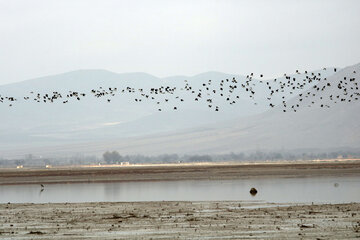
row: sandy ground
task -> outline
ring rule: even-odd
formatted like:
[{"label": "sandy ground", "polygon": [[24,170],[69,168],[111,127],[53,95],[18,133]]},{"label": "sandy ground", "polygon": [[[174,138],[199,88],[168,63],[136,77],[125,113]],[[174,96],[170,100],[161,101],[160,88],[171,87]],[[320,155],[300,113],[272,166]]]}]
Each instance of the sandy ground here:
[{"label": "sandy ground", "polygon": [[36,169],[0,169],[0,184],[36,184],[64,183],[97,182],[128,181],[146,181],[183,180],[220,180],[265,177],[303,177],[326,176],[344,176],[355,175],[359,176],[360,172],[360,161],[348,161],[346,162],[316,162],[294,163],[231,164],[227,163],[207,164],[180,164],[132,166],[108,167],[86,167],[64,168]]},{"label": "sandy ground", "polygon": [[0,239],[360,239],[360,203],[347,204],[275,206],[268,204],[259,208],[258,203],[250,202],[147,202],[125,203],[120,202],[116,203],[36,204],[0,204]]}]

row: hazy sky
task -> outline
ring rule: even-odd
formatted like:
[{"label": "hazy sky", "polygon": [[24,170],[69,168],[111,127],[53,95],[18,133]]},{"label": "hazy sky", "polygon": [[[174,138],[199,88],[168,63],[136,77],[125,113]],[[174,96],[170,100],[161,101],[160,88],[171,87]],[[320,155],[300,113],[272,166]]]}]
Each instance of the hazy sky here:
[{"label": "hazy sky", "polygon": [[263,73],[269,77],[299,69],[315,69],[324,66],[337,66],[342,67],[360,62],[360,1],[356,0],[318,0],[256,1],[224,0],[183,0],[179,1],[157,0],[24,0],[0,0],[0,84],[14,82],[42,76],[80,69],[105,69],[117,72],[145,72],[161,77],[173,75],[192,75],[212,70],[230,73],[245,74],[249,72]]}]

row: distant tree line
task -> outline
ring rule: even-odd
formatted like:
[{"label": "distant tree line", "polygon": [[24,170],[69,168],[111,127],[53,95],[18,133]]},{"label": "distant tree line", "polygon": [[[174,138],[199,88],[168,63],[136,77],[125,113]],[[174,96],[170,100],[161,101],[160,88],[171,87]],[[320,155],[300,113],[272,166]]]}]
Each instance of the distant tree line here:
[{"label": "distant tree line", "polygon": [[116,151],[110,152],[108,151],[104,153],[103,156],[104,161],[108,164],[118,163],[123,161],[123,157]]},{"label": "distant tree line", "polygon": [[124,162],[129,162],[130,164],[143,163],[169,163],[214,162],[247,162],[258,161],[301,160],[327,159],[348,158],[360,158],[360,149],[358,150],[342,150],[323,152],[319,150],[311,150],[275,151],[257,151],[237,153],[219,154],[210,155],[208,154],[187,154],[183,155],[175,154],[165,154],[153,156],[139,155],[123,155],[116,151],[106,151],[101,157],[78,154],[72,156],[47,158],[36,157],[36,156],[29,154],[19,159],[8,159],[0,158],[0,167],[11,167],[21,165],[29,167],[44,167],[47,165],[55,166],[60,165],[76,165],[99,164],[118,164]]},{"label": "distant tree line", "polygon": [[258,151],[246,153],[236,153],[222,154],[210,155],[206,154],[200,155],[188,155],[168,154],[164,154],[155,156],[137,155],[121,155],[116,151],[110,152],[106,152],[103,154],[103,158],[106,163],[111,164],[123,162],[128,162],[132,164],[137,163],[178,163],[201,162],[218,162],[241,161],[251,162],[252,161],[260,161],[299,160],[329,159],[346,158],[360,158],[360,150],[358,151],[335,151],[327,153],[325,152],[312,153],[294,152],[272,152]]}]

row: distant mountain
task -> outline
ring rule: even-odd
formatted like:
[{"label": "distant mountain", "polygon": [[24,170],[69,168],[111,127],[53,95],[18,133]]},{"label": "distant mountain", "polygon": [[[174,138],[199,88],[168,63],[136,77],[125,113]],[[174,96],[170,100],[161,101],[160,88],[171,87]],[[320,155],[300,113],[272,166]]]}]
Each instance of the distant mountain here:
[{"label": "distant mountain", "polygon": [[[336,141],[328,141],[321,145],[311,133],[323,134],[325,138],[331,135],[315,131],[328,119],[337,115],[340,110],[347,112],[346,108],[336,107],[327,110],[310,108],[298,113],[283,113],[278,109],[269,110],[268,103],[265,97],[268,91],[266,84],[254,84],[257,104],[239,89],[240,97],[235,105],[230,105],[218,95],[212,96],[214,105],[218,105],[221,111],[216,112],[208,107],[204,98],[201,102],[194,102],[194,95],[187,91],[180,90],[185,86],[184,79],[195,89],[201,88],[203,83],[212,80],[214,84],[219,84],[220,80],[236,78],[239,82],[246,82],[246,76],[216,72],[208,72],[190,77],[180,76],[160,78],[144,73],[131,73],[119,74],[103,70],[80,70],[77,71],[0,86],[0,95],[14,96],[19,99],[12,107],[0,103],[0,113],[2,120],[0,127],[0,157],[19,157],[29,153],[53,156],[74,153],[100,154],[106,150],[118,150],[126,154],[195,153],[213,153],[236,152],[258,148],[299,148],[314,144],[320,147],[334,145]],[[106,98],[97,99],[89,94],[92,88],[115,88],[122,89],[127,87],[147,89],[162,86],[176,87],[178,95],[166,96],[170,101],[165,104],[163,95],[156,101],[144,100],[140,103],[133,100],[140,97],[140,93],[116,94],[109,104]],[[87,93],[87,97],[79,101],[73,100],[67,104],[57,103],[39,103],[22,100],[23,96],[31,96],[30,91],[45,93],[56,91],[65,93],[70,90]],[[297,90],[292,94],[284,93],[287,100],[302,91],[309,89],[314,85],[310,84],[303,89]],[[347,140],[340,143],[345,146],[358,144],[353,141]],[[330,76],[331,73],[316,70],[324,76]],[[161,101],[162,112],[158,111],[157,101]],[[284,99],[274,98],[273,103],[279,103]],[[297,81],[301,81],[302,75],[296,75]],[[306,141],[307,137],[311,137],[314,141]],[[178,107],[177,111],[172,110],[174,106]],[[337,121],[346,121],[340,117]],[[343,71],[333,76],[334,79]],[[355,127],[355,123],[347,123]],[[307,120],[314,117],[315,121]],[[253,79],[255,83],[261,80]],[[329,123],[329,129],[334,126]],[[181,97],[185,102],[180,102]]]}]

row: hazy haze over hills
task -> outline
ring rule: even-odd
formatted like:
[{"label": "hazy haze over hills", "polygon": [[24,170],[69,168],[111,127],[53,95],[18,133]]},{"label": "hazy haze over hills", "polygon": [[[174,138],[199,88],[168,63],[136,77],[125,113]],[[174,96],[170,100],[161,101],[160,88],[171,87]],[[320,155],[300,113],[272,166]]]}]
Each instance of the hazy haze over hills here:
[{"label": "hazy haze over hills", "polygon": [[[162,105],[164,111],[158,113],[156,101],[145,100],[140,103],[133,102],[138,93],[123,94],[111,97],[111,102],[88,95],[80,101],[74,101],[64,104],[60,101],[55,103],[24,102],[20,96],[27,96],[30,92],[77,91],[89,94],[92,88],[103,87],[116,87],[120,89],[128,86],[147,89],[152,87],[167,86],[182,88],[186,79],[193,88],[200,87],[202,83],[210,79],[215,82],[234,77],[241,83],[245,81],[244,76],[213,72],[209,72],[190,77],[180,76],[160,78],[144,73],[132,73],[118,74],[103,70],[82,70],[72,72],[0,86],[0,94],[20,97],[18,101],[11,108],[6,104],[0,104],[0,112],[2,119],[0,141],[0,157],[19,157],[29,153],[48,156],[77,153],[94,154],[100,155],[107,150],[117,150],[123,154],[148,154],[177,153],[181,154],[192,153],[224,153],[260,149],[288,149],[309,148],[360,147],[359,102],[334,104],[328,109],[321,108],[317,105],[309,108],[305,105],[295,113],[283,113],[280,108],[269,109],[264,96],[265,90],[259,83],[256,87],[259,105],[255,106],[253,101],[243,93],[237,104],[231,106],[219,98],[214,98],[222,111],[216,112],[208,108],[205,102],[194,103],[192,95],[185,91],[178,91],[184,102],[180,102],[171,95],[168,105]],[[322,76],[328,76],[328,82],[334,82],[343,77],[353,75],[359,80],[360,65],[358,64],[339,71],[335,74],[322,71]],[[320,94],[327,95],[337,92],[335,84]],[[291,102],[296,102],[296,97],[288,94],[286,98]],[[298,90],[297,93],[310,89],[312,85],[308,85],[306,89]],[[171,110],[174,105],[178,106],[178,111]],[[273,101],[281,102],[281,98]],[[354,69],[357,73],[353,74]]]}]

